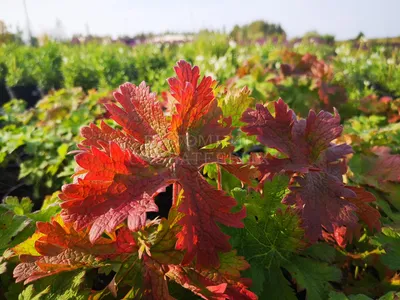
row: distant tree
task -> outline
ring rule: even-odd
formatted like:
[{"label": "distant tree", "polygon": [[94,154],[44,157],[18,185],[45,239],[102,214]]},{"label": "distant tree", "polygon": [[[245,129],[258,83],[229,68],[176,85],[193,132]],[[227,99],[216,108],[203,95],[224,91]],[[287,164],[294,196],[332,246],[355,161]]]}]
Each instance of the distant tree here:
[{"label": "distant tree", "polygon": [[31,36],[29,42],[30,45],[33,46],[37,47],[39,45],[39,41],[37,37],[33,36]]},{"label": "distant tree", "polygon": [[0,44],[11,43],[23,44],[22,37],[22,33],[19,31],[18,30],[16,34],[14,34],[8,31],[8,29],[4,21],[0,20]]},{"label": "distant tree", "polygon": [[236,24],[230,33],[230,37],[235,40],[240,40],[239,33],[241,32],[241,28],[237,25]]},{"label": "distant tree", "polygon": [[0,34],[4,34],[7,33],[7,27],[4,21],[0,20]]},{"label": "distant tree", "polygon": [[327,34],[323,35],[319,33],[316,31],[310,31],[305,34],[304,34],[303,38],[306,39],[310,40],[313,39],[317,40],[319,42],[325,43],[330,45],[334,45],[335,41],[335,36],[333,35]]},{"label": "distant tree", "polygon": [[355,40],[359,40],[365,37],[364,33],[362,32],[358,32],[360,33],[356,36]]},{"label": "distant tree", "polygon": [[241,26],[235,25],[233,29],[230,33],[231,38],[237,41],[253,41],[266,38],[270,36],[282,35],[286,35],[286,34],[282,27],[278,24],[269,23],[261,20],[257,20],[249,24]]}]

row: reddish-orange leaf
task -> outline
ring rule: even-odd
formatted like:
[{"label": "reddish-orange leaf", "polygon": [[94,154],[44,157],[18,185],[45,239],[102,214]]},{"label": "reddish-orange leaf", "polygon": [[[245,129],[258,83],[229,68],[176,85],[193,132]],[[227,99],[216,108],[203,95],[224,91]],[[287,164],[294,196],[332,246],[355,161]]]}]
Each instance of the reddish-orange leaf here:
[{"label": "reddish-orange leaf", "polygon": [[[218,265],[218,252],[230,250],[228,239],[218,227],[218,223],[235,227],[243,226],[244,210],[237,213],[229,212],[236,204],[235,200],[221,191],[217,191],[202,178],[200,172],[205,163],[224,163],[226,155],[233,149],[217,144],[231,134],[231,119],[223,117],[213,93],[214,81],[209,77],[205,77],[199,83],[200,76],[198,67],[191,67],[186,61],[180,61],[175,68],[176,77],[169,79],[171,94],[175,99],[175,110],[171,111],[171,120],[167,120],[160,105],[144,83],[137,86],[129,83],[123,84],[115,95],[116,103],[109,102],[106,106],[112,117],[123,129],[114,129],[104,123],[99,128],[93,124],[81,130],[85,139],[80,146],[81,152],[75,157],[79,167],[74,183],[63,187],[62,199],[63,217],[67,222],[73,222],[77,231],[91,225],[90,239],[93,243],[104,231],[111,231],[127,219],[129,228],[134,231],[146,225],[146,212],[157,211],[157,207],[154,202],[154,197],[168,185],[173,183],[182,186],[185,198],[178,210],[186,215],[179,221],[186,236],[180,235],[177,244],[178,248],[186,251],[185,264],[196,257],[198,266]],[[244,182],[250,182],[251,172],[237,172],[242,167],[240,163],[228,168]],[[178,205],[175,198],[174,205]]]},{"label": "reddish-orange leaf", "polygon": [[[93,245],[89,240],[89,230],[77,232],[71,224],[64,223],[59,216],[55,216],[50,223],[37,222],[37,232],[32,236],[35,249],[40,256],[31,256],[32,250],[25,253],[20,249],[25,249],[22,244],[15,248],[15,254],[20,255],[21,262],[14,270],[14,278],[16,278],[16,282],[24,281],[25,284],[46,276],[50,276],[61,272],[74,270],[79,268],[96,266],[99,261],[116,252],[116,244],[114,240],[105,238],[99,238]],[[32,244],[29,239],[23,243]]]},{"label": "reddish-orange leaf", "polygon": [[196,263],[199,267],[206,265],[217,266],[219,262],[218,252],[222,251],[225,252],[230,250],[230,246],[228,242],[229,237],[222,233],[216,222],[229,226],[240,227],[244,225],[239,221],[246,216],[244,208],[239,213],[231,213],[230,209],[236,205],[236,201],[231,197],[227,196],[223,191],[217,190],[210,186],[207,182],[198,172],[194,172],[192,168],[186,167],[179,169],[180,184],[183,189],[183,199],[178,211],[185,214],[179,222],[182,226],[182,231],[178,234],[177,249],[186,249],[187,251],[183,263],[187,264],[197,255]]},{"label": "reddish-orange leaf", "polygon": [[368,227],[371,231],[375,230],[380,231],[381,229],[381,225],[380,220],[381,216],[378,210],[372,207],[369,203],[376,201],[375,196],[371,193],[366,191],[364,188],[358,187],[346,186],[350,189],[355,193],[357,197],[353,198],[348,198],[347,200],[354,204],[357,208],[356,212],[360,219],[363,220]]}]

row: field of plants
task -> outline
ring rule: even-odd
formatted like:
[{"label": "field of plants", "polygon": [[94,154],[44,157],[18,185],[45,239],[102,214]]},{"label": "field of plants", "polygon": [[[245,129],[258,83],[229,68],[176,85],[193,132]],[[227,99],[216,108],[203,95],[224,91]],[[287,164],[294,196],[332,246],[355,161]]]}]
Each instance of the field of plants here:
[{"label": "field of plants", "polygon": [[97,44],[70,45],[50,42],[40,47],[6,44],[0,46],[0,198],[0,299],[330,299],[335,300],[400,299],[400,49],[369,44],[365,39],[358,43],[320,43],[309,39],[292,43],[277,39],[249,44],[235,43],[222,34],[206,34],[186,44],[140,45],[130,47],[120,44],[101,45]]}]

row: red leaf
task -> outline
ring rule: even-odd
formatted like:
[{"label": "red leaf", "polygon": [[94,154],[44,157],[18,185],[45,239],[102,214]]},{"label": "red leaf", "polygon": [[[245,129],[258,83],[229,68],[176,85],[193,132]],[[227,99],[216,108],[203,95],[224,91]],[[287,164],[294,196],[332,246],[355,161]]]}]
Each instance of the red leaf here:
[{"label": "red leaf", "polygon": [[149,89],[143,81],[138,87],[128,83],[121,85],[119,91],[114,93],[114,97],[122,107],[122,108],[114,104],[106,104],[107,109],[111,115],[111,118],[124,128],[125,131],[141,143],[151,136],[157,135],[161,137],[165,137],[167,133],[167,123],[164,117],[162,109],[156,98],[156,93],[150,93]]},{"label": "red leaf", "polygon": [[260,173],[257,168],[254,167],[248,164],[234,163],[232,164],[221,164],[222,167],[230,173],[232,174],[244,183],[251,185],[253,184],[253,180],[259,177]]},{"label": "red leaf", "polygon": [[116,242],[117,248],[118,253],[133,253],[139,250],[136,242],[132,235],[131,231],[126,227],[122,227],[122,228],[118,230]]},{"label": "red leaf", "polygon": [[236,300],[255,300],[259,298],[256,295],[247,289],[246,285],[238,281],[228,279],[216,274],[218,272],[208,271],[200,272],[194,269],[191,269],[179,266],[169,266],[169,270],[166,275],[167,277],[181,285],[185,288],[190,290],[197,295],[204,299],[227,300],[225,299]]},{"label": "red leaf", "polygon": [[357,222],[357,217],[354,213],[356,207],[351,203],[341,198],[351,197],[355,196],[353,192],[345,187],[338,179],[329,174],[317,172],[313,172],[301,177],[294,176],[294,181],[290,187],[291,193],[283,199],[283,203],[289,205],[295,205],[300,213],[306,233],[311,242],[316,242],[318,238],[322,238],[322,227],[329,232],[334,232],[335,227],[348,226],[353,227]]},{"label": "red leaf", "polygon": [[380,215],[379,211],[368,204],[369,203],[376,201],[376,200],[373,194],[368,192],[364,189],[359,187],[352,187],[348,186],[347,188],[352,190],[356,195],[358,197],[352,198],[348,198],[347,200],[354,204],[357,208],[357,214],[361,220],[363,220],[368,227],[371,231],[375,230],[379,231],[381,230]]},{"label": "red leaf", "polygon": [[317,57],[308,53],[303,56],[300,54],[293,52],[285,51],[282,56],[281,71],[282,75],[273,79],[278,85],[283,78],[289,76],[293,78],[298,77],[305,77],[313,81],[313,83],[318,90],[318,94],[323,105],[320,106],[325,109],[331,111],[334,107],[347,101],[346,90],[341,86],[336,85],[332,83],[333,75],[333,70],[331,66],[327,64],[322,60],[318,60]]},{"label": "red leaf", "polygon": [[177,76],[168,80],[171,90],[171,94],[178,102],[176,106],[177,113],[173,115],[171,123],[172,131],[180,134],[184,134],[188,131],[209,112],[207,106],[214,100],[214,96],[212,86],[213,81],[211,77],[204,77],[198,85],[200,74],[199,68],[196,66],[192,68],[190,64],[182,60],[180,60],[175,68],[174,67]]},{"label": "red leaf", "polygon": [[62,214],[66,222],[75,222],[75,228],[79,230],[92,224],[90,235],[91,241],[95,241],[104,231],[111,231],[124,220],[128,218],[128,225],[131,230],[135,230],[141,226],[145,225],[147,211],[159,211],[152,198],[168,184],[164,181],[167,173],[155,176],[148,168],[148,164],[137,156],[132,155],[130,151],[121,149],[117,144],[111,142],[107,153],[103,152],[94,147],[76,156],[76,162],[87,171],[83,179],[78,179],[77,183],[64,186],[60,198],[65,201],[60,205],[64,209]]},{"label": "red leaf", "polygon": [[232,131],[230,118],[222,118],[222,111],[218,106],[214,96],[212,87],[215,83],[211,77],[204,77],[198,84],[199,74],[199,68],[196,66],[192,68],[190,64],[182,60],[180,60],[175,68],[177,76],[168,80],[170,87],[172,96],[177,100],[176,107],[176,113],[172,116],[171,125],[171,134],[178,137],[180,146],[180,152],[189,150],[198,149],[221,140]]},{"label": "red leaf", "polygon": [[259,163],[259,169],[266,178],[271,178],[279,172],[284,172],[291,176],[290,193],[283,199],[283,203],[296,206],[302,219],[306,234],[312,243],[322,237],[323,228],[329,233],[333,233],[335,228],[345,226],[352,229],[357,223],[356,206],[347,199],[356,197],[356,193],[344,186],[342,176],[346,171],[346,166],[342,159],[348,154],[352,153],[351,146],[344,144],[336,145],[331,142],[342,134],[342,127],[340,123],[340,118],[336,111],[333,115],[327,112],[322,111],[317,114],[311,110],[306,120],[302,119],[298,120],[295,115],[280,98],[275,104],[275,117],[270,113],[267,108],[262,105],[258,105],[255,110],[249,109],[242,115],[242,121],[248,124],[241,129],[251,135],[256,135],[259,142],[267,146],[280,151],[286,158],[280,158],[268,155]]},{"label": "red leaf", "polygon": [[[136,287],[143,294],[146,299],[170,299],[168,288],[167,281],[173,281],[185,288],[190,290],[204,299],[257,299],[256,295],[248,290],[249,281],[240,277],[240,272],[250,267],[249,264],[245,261],[244,257],[237,256],[236,251],[232,251],[225,253],[220,253],[220,266],[216,268],[203,269],[195,268],[193,262],[186,266],[179,265],[176,259],[182,255],[182,252],[174,248],[176,238],[173,233],[180,230],[179,220],[183,217],[173,208],[169,214],[168,219],[162,219],[157,225],[159,226],[147,225],[146,228],[134,233],[130,232],[123,227],[117,232],[117,244],[120,253],[138,253],[139,258],[143,259],[139,261],[143,276],[143,285]],[[182,201],[182,193],[179,193],[179,201]]]},{"label": "red leaf", "polygon": [[376,156],[373,162],[373,166],[367,175],[375,178],[379,181],[384,182],[389,181],[396,182],[400,182],[400,155],[396,154],[391,154],[391,148],[382,146],[380,147],[375,147],[371,150]]},{"label": "red leaf", "polygon": [[[24,242],[28,248],[32,241],[36,250],[41,256],[33,256],[18,252],[16,254],[20,255],[22,261],[14,270],[13,274],[17,282],[24,281],[25,284],[29,283],[40,278],[50,276],[61,272],[74,270],[79,268],[95,266],[97,262],[115,253],[117,248],[114,240],[105,238],[99,238],[93,245],[89,240],[89,231],[86,230],[78,232],[73,229],[72,224],[64,223],[58,215],[52,219],[50,223],[37,222],[37,232],[31,238]],[[22,243],[17,249],[25,249]]]},{"label": "red leaf", "polygon": [[334,117],[329,113],[322,111],[317,115],[311,110],[307,120],[297,120],[293,111],[291,111],[281,98],[275,104],[275,117],[271,115],[267,108],[260,104],[256,105],[256,110],[248,109],[243,115],[241,120],[249,125],[242,127],[242,130],[250,135],[256,135],[259,142],[271,148],[277,149],[287,157],[282,159],[270,156],[269,155],[260,168],[266,173],[270,173],[272,177],[281,171],[307,173],[310,169],[319,170],[319,160],[323,160],[323,156],[325,156],[325,162],[330,163],[342,158],[346,155],[352,153],[351,147],[345,144],[339,145],[331,145],[331,141],[340,136],[342,132],[342,126],[340,126],[340,116],[336,113]]},{"label": "red leaf", "polygon": [[[345,199],[347,200],[356,206],[356,212],[360,219],[364,221],[367,225],[370,231],[376,230],[380,232],[381,228],[380,218],[381,216],[378,210],[370,206],[368,203],[373,202],[376,200],[373,194],[369,193],[364,189],[359,187],[355,187],[347,186],[347,188],[353,191],[356,195],[356,197],[350,197]],[[344,247],[346,246],[348,241],[352,241],[354,237],[359,238],[361,235],[361,231],[362,227],[358,224],[353,224],[355,225],[347,227],[343,226],[335,226],[333,235],[326,234],[324,235],[325,239],[331,240],[335,240],[339,246]]]},{"label": "red leaf", "polygon": [[81,149],[85,149],[93,146],[100,149],[104,147],[104,148],[108,148],[109,142],[114,142],[119,145],[125,145],[124,149],[125,148],[136,148],[141,145],[133,138],[131,136],[127,135],[120,131],[114,129],[108,125],[103,121],[100,122],[100,128],[93,124],[90,124],[89,126],[81,128],[81,135],[85,138],[82,143],[78,145]]},{"label": "red leaf", "polygon": [[154,300],[170,300],[175,299],[169,295],[168,284],[165,278],[165,271],[162,270],[162,266],[157,262],[149,257],[145,255],[143,259],[144,274],[144,278],[143,287],[145,290],[145,299]]},{"label": "red leaf", "polygon": [[221,251],[226,252],[230,250],[230,246],[228,241],[229,237],[222,233],[216,222],[234,227],[244,227],[241,221],[245,216],[245,212],[244,207],[239,213],[230,213],[231,209],[236,205],[236,201],[231,197],[227,196],[223,191],[217,190],[210,186],[207,182],[198,172],[194,172],[191,168],[181,168],[179,176],[181,178],[180,183],[184,191],[183,195],[184,197],[183,202],[179,208],[180,212],[184,213],[184,217],[178,223],[182,225],[182,231],[178,234],[177,249],[187,249],[183,264],[187,264],[197,255],[197,262],[198,267],[208,265],[213,266],[217,266],[219,262],[218,253]]},{"label": "red leaf", "polygon": [[[199,172],[205,163],[224,163],[226,154],[232,151],[230,147],[224,147],[220,144],[215,144],[230,135],[232,129],[230,119],[222,117],[222,111],[217,105],[213,92],[214,81],[209,77],[205,77],[199,82],[199,69],[181,60],[175,68],[177,76],[168,80],[176,107],[169,122],[165,117],[160,104],[144,83],[138,86],[128,83],[121,86],[119,91],[114,94],[117,104],[111,103],[106,105],[112,119],[122,126],[122,130],[112,128],[103,122],[99,128],[92,124],[81,131],[85,139],[80,146],[82,152],[75,157],[80,168],[77,172],[74,183],[63,187],[62,199],[63,217],[66,221],[74,222],[74,226],[78,230],[91,226],[90,239],[93,243],[104,231],[111,231],[128,218],[128,227],[135,231],[146,223],[146,212],[158,211],[153,199],[163,188],[172,183],[178,184],[183,188],[185,199],[178,209],[186,215],[181,219],[182,230],[186,235],[180,234],[177,244],[178,249],[186,250],[185,263],[197,257],[197,266],[218,266],[218,251],[227,251],[231,248],[227,238],[218,227],[217,222],[229,226],[240,227],[245,214],[244,210],[237,213],[229,212],[236,204],[235,200],[221,191],[217,191],[204,180]],[[234,167],[231,167],[233,174],[239,174]],[[245,176],[240,176],[241,180],[247,180]],[[174,205],[178,205],[175,198]]]}]

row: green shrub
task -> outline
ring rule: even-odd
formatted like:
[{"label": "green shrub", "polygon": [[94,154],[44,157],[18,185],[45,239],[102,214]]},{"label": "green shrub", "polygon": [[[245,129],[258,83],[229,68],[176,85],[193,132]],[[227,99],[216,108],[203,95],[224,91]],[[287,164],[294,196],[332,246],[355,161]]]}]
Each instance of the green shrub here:
[{"label": "green shrub", "polygon": [[4,82],[6,78],[7,74],[6,58],[5,47],[0,47],[0,83]]},{"label": "green shrub", "polygon": [[49,43],[44,46],[39,48],[36,52],[35,61],[36,59],[36,64],[34,70],[34,76],[40,88],[46,91],[53,89],[58,89],[62,87],[63,82],[63,78],[61,70],[62,62],[62,57],[59,44],[54,43]]},{"label": "green shrub", "polygon": [[76,47],[66,47],[64,50],[63,64],[62,69],[65,85],[67,87],[82,87],[83,90],[86,91],[93,88],[98,88],[100,81],[100,75],[98,69],[96,69],[96,65],[95,60],[93,56],[93,47],[85,46],[78,46]]},{"label": "green shrub", "polygon": [[35,56],[37,53],[37,48],[29,47],[21,47],[12,45],[6,48],[7,54],[6,66],[8,71],[6,77],[6,81],[8,86],[14,86],[33,85],[37,83],[35,79],[33,70],[34,70],[36,65]]},{"label": "green shrub", "polygon": [[128,47],[121,45],[117,45],[115,46],[111,46],[99,48],[96,53],[96,57],[97,67],[101,76],[101,86],[113,89],[117,88],[121,83],[130,81],[132,82],[136,81],[137,76],[137,72],[134,60],[132,55],[132,51]]},{"label": "green shrub", "polygon": [[0,155],[0,167],[7,171],[0,173],[0,182],[8,182],[12,186],[11,179],[5,180],[8,168],[13,165],[17,165],[19,170],[17,179],[26,186],[33,187],[34,199],[39,198],[42,191],[48,193],[59,189],[62,183],[72,174],[74,166],[72,162],[72,156],[67,156],[67,151],[76,150],[75,146],[80,128],[89,122],[93,122],[104,113],[103,106],[98,104],[99,99],[104,98],[109,92],[91,92],[87,96],[80,87],[73,89],[62,89],[46,97],[37,103],[36,107],[30,110],[25,110],[26,104],[23,100],[13,100],[3,105],[0,111]]}]

